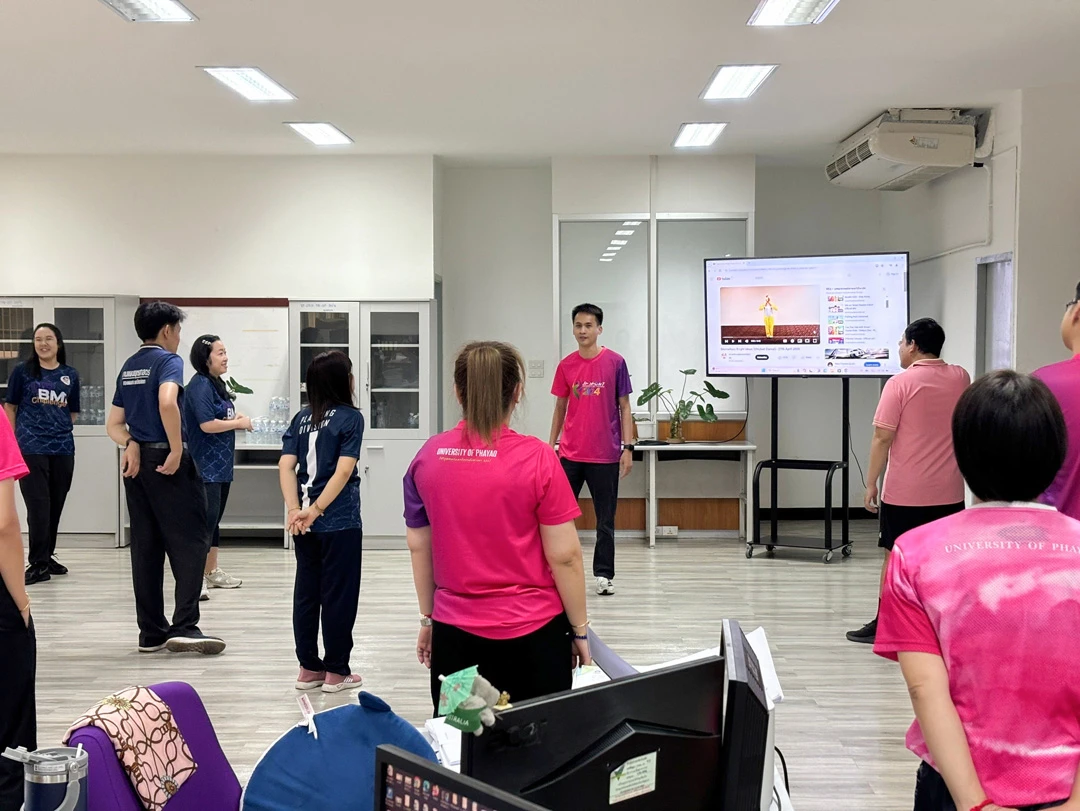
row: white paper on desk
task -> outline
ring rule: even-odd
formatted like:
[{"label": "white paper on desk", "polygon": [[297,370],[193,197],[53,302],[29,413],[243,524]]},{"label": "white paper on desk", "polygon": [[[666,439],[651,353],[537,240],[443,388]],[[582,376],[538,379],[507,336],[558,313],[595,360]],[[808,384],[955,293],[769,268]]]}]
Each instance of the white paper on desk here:
[{"label": "white paper on desk", "polygon": [[764,629],[760,627],[745,636],[757,656],[767,697],[774,703],[781,703],[785,698],[776,671],[768,641]]},{"label": "white paper on desk", "polygon": [[425,722],[425,728],[432,738],[433,745],[436,749],[444,766],[455,770],[460,768],[462,743],[460,731],[452,728],[447,725],[444,718],[434,718]]},{"label": "white paper on desk", "polygon": [[586,665],[575,670],[573,675],[572,690],[576,690],[608,682],[611,679],[606,675],[602,669],[594,665]]}]

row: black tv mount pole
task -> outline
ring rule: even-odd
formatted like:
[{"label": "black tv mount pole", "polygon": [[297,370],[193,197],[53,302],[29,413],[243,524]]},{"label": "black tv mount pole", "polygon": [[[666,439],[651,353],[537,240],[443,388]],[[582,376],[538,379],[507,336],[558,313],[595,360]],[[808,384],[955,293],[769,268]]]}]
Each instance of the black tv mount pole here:
[{"label": "black tv mount pole", "polygon": [[[779,454],[779,378],[774,376],[771,380],[771,458],[760,462],[756,467],[753,480],[753,539],[747,542],[746,553],[747,559],[753,556],[755,546],[765,546],[767,553],[772,554],[776,548],[819,549],[824,551],[823,562],[828,563],[832,560],[834,551],[839,548],[843,557],[850,557],[852,550],[850,527],[850,377],[842,376],[842,451],[840,460],[806,460],[781,458]],[[778,531],[778,474],[780,470],[813,470],[826,472],[824,488],[824,546],[821,538],[787,535],[781,536]],[[762,470],[771,470],[770,483],[771,501],[769,537],[763,538],[761,532],[761,515],[760,478]],[[841,524],[841,544],[833,544],[833,480],[837,471],[841,471],[842,499],[840,510]]]}]

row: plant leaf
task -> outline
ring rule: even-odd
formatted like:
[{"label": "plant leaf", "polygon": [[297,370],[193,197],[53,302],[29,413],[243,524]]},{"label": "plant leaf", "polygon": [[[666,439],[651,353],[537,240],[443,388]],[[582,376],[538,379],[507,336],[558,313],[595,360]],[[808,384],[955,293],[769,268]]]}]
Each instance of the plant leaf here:
[{"label": "plant leaf", "polygon": [[654,382],[641,392],[637,402],[638,407],[644,405],[661,393],[661,387],[658,382]]},{"label": "plant leaf", "polygon": [[680,370],[680,374],[681,373],[686,376],[697,375],[697,369],[687,369],[685,370]]},{"label": "plant leaf", "polygon": [[229,390],[239,394],[254,394],[253,390],[237,382],[234,378],[230,377],[227,382]]},{"label": "plant leaf", "polygon": [[711,396],[718,399],[728,399],[730,395],[727,392],[717,389],[711,382],[707,381],[703,381],[706,389]]},{"label": "plant leaf", "polygon": [[700,403],[697,407],[697,411],[700,418],[707,421],[707,413],[704,407]]}]

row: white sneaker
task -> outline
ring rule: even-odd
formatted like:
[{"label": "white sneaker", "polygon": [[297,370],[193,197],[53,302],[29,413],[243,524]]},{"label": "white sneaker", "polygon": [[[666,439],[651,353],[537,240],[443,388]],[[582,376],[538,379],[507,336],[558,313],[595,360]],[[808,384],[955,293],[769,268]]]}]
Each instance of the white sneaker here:
[{"label": "white sneaker", "polygon": [[204,576],[203,582],[200,594],[200,601],[208,601],[210,598],[208,590],[208,582],[206,577]]},{"label": "white sneaker", "polygon": [[205,576],[205,580],[210,588],[234,589],[240,587],[243,581],[226,573],[218,567]]},{"label": "white sneaker", "polygon": [[610,579],[602,577],[596,577],[596,593],[599,595],[611,595],[615,594],[615,587],[613,581]]}]

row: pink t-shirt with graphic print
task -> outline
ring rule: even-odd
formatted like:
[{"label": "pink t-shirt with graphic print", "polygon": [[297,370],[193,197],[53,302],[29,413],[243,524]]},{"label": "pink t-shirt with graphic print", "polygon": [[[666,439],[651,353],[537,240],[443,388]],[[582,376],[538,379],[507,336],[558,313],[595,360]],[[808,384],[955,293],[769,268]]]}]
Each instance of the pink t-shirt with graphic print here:
[{"label": "pink t-shirt with graphic print", "polygon": [[491,448],[467,436],[464,421],[453,429],[429,439],[414,459],[404,479],[405,520],[409,528],[431,527],[435,591],[433,619],[488,639],[512,639],[533,633],[564,611],[544,550],[539,526],[556,526],[577,518],[581,513],[555,452],[544,441],[504,428]]},{"label": "pink t-shirt with graphic print", "polygon": [[1070,359],[1044,367],[1034,372],[1033,376],[1042,380],[1050,389],[1061,407],[1067,428],[1068,446],[1066,458],[1055,480],[1040,500],[1055,507],[1066,515],[1080,519],[1080,355]]},{"label": "pink t-shirt with graphic print", "polygon": [[622,450],[621,422],[619,399],[627,396],[633,391],[626,362],[623,357],[604,347],[596,357],[586,360],[577,351],[563,359],[556,370],[551,393],[559,398],[568,398],[567,413],[559,445],[560,456],[574,462],[610,464],[619,462]]},{"label": "pink t-shirt with graphic print", "polygon": [[[979,779],[990,798],[1000,806],[1017,807],[1061,801],[1070,795],[1080,760],[1080,602],[1080,523],[1044,505],[980,504],[968,510],[907,532],[897,540],[889,563],[878,622],[874,652],[894,660],[899,652],[923,652],[942,656],[948,671],[950,695],[961,718]],[[907,747],[926,762],[935,765],[917,720],[907,734]]]},{"label": "pink t-shirt with graphic print", "polygon": [[873,421],[873,425],[896,432],[895,438],[891,447],[881,500],[894,506],[925,506],[955,504],[965,500],[964,483],[955,459],[952,438],[952,416],[959,398],[970,384],[970,377],[964,368],[938,360],[921,360],[886,382]]}]

